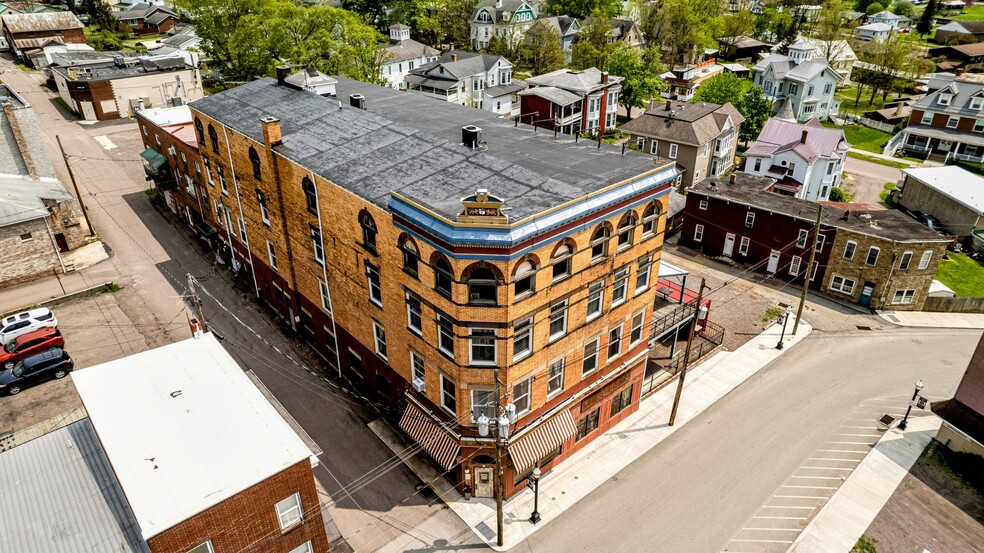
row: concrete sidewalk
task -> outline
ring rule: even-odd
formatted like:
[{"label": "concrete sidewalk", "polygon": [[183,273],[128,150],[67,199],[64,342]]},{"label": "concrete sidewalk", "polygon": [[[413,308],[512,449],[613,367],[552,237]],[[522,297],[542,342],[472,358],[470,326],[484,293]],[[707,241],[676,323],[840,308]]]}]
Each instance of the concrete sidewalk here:
[{"label": "concrete sidewalk", "polygon": [[984,314],[970,313],[949,313],[927,312],[885,311],[877,310],[878,315],[895,325],[907,327],[942,328],[977,329],[984,329]]},{"label": "concrete sidewalk", "polygon": [[[505,551],[524,541],[532,533],[555,520],[564,512],[687,423],[780,355],[782,351],[775,349],[781,330],[781,325],[773,325],[734,352],[720,352],[688,371],[675,427],[666,426],[676,386],[672,383],[642,401],[639,410],[574,454],[558,467],[544,474],[541,479],[539,509],[543,520],[535,527],[528,520],[533,508],[533,492],[525,488],[504,505],[504,546],[496,547],[496,512],[494,499],[476,497],[467,502],[432,465],[418,455],[405,460],[406,464],[445,501],[481,540],[497,551]],[[409,533],[378,551],[383,552],[405,551],[433,545],[433,533],[424,531],[417,535]],[[376,425],[372,428],[396,454],[403,452],[407,446],[393,430]],[[795,338],[786,333],[785,345],[792,348],[810,334],[812,327],[803,321]]]},{"label": "concrete sidewalk", "polygon": [[907,430],[903,432],[895,426],[887,431],[871,451],[797,538],[787,553],[848,553],[879,513],[940,428],[941,419],[935,416],[910,417]]}]

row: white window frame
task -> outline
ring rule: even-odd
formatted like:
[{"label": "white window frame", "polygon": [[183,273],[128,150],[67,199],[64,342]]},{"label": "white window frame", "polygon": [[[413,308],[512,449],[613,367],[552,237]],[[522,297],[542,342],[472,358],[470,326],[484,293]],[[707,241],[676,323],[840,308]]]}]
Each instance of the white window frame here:
[{"label": "white window frame", "polygon": [[669,146],[668,153],[668,158],[674,160],[676,159],[678,151],[678,145],[676,144],[671,143]]},{"label": "white window frame", "polygon": [[214,553],[214,548],[210,540],[206,540],[206,541],[190,549],[185,553]]},{"label": "white window frame", "polygon": [[[382,302],[381,279],[379,267],[372,264],[366,264],[366,272],[367,284],[369,295],[369,301],[373,304],[381,308],[382,308]],[[374,272],[376,279],[376,283],[374,284],[372,277]],[[373,292],[374,290],[378,293],[378,299]]]},{"label": "white window frame", "polygon": [[[606,357],[608,362],[621,356],[623,352],[624,322],[622,322],[610,328],[609,327],[607,336],[608,340],[606,344]],[[613,354],[612,347],[617,345],[617,349]]]},{"label": "white window frame", "polygon": [[799,274],[802,262],[801,256],[793,255],[790,263],[789,270],[789,274],[796,276]]},{"label": "white window frame", "polygon": [[[531,316],[518,321],[513,328],[513,361],[517,361],[530,355],[533,350],[533,317]],[[516,343],[525,339],[527,345],[525,349],[518,350]]]},{"label": "white window frame", "polygon": [[319,290],[321,298],[321,304],[322,308],[325,312],[330,314],[332,313],[332,309],[330,293],[330,289],[328,284],[325,280],[319,279]]},{"label": "white window frame", "polygon": [[[516,409],[516,414],[519,415],[530,411],[532,407],[532,376],[527,376],[514,383],[511,391],[513,392],[511,400]],[[525,393],[516,390],[522,386],[525,386]],[[525,407],[522,406],[525,401]]]},{"label": "white window frame", "polygon": [[700,200],[699,203],[699,209],[702,210],[707,210],[708,208],[708,200]]},{"label": "white window frame", "polygon": [[929,265],[932,258],[933,252],[932,250],[924,251],[920,259],[918,266],[919,269],[926,269]]},{"label": "white window frame", "polygon": [[[495,328],[487,327],[469,327],[469,362],[471,365],[488,366],[496,366],[498,358],[498,345],[497,334]],[[476,344],[476,338],[486,339],[491,337],[492,361],[482,360],[477,360],[474,355],[476,347],[483,348],[491,347],[487,344]]]},{"label": "white window frame", "polygon": [[738,253],[743,256],[747,255],[750,245],[750,238],[748,237],[742,236],[739,244],[739,248]]},{"label": "white window frame", "polygon": [[853,294],[853,291],[856,286],[856,280],[843,277],[839,275],[833,275],[828,289],[834,291],[845,294],[849,296]]},{"label": "white window frame", "polygon": [[[600,353],[600,337],[597,336],[585,342],[582,359],[582,377],[597,371],[600,367],[600,361],[599,357]],[[594,367],[589,370],[585,370],[589,359],[593,359]],[[589,348],[594,350],[589,354]]]},{"label": "white window frame", "polygon": [[638,266],[636,280],[636,286],[634,292],[634,296],[648,290],[650,284],[651,270],[653,262],[651,254],[642,257],[638,262]]},{"label": "white window frame", "polygon": [[426,393],[426,365],[424,357],[411,349],[410,354],[412,377],[413,383],[418,387],[420,392]]},{"label": "white window frame", "polygon": [[274,271],[278,271],[276,256],[275,246],[268,240],[266,241],[268,253],[268,259],[270,266]]},{"label": "white window frame", "polygon": [[[858,243],[852,240],[848,240],[845,244],[845,247],[842,258],[849,260],[853,260],[854,256],[856,255]],[[850,256],[848,254],[850,249]]]},{"label": "white window frame", "polygon": [[921,118],[920,124],[930,125],[932,124],[933,116],[934,115],[932,112],[924,111]]},{"label": "white window frame", "polygon": [[700,224],[696,224],[694,232],[694,238],[693,238],[695,242],[702,242],[704,231],[704,225]]},{"label": "white window frame", "polygon": [[650,144],[650,152],[652,155],[656,155],[658,151],[658,145],[659,141],[655,139],[651,139]]},{"label": "white window frame", "polygon": [[289,551],[289,553],[313,553],[312,545],[310,540]]},{"label": "white window frame", "polygon": [[957,128],[957,127],[959,123],[959,117],[955,116],[949,116],[949,117],[946,124],[946,128],[951,128],[949,129]]},{"label": "white window frame", "polygon": [[[485,410],[485,406],[493,402],[495,397],[495,393],[493,389],[479,387],[469,388],[470,412],[470,419],[472,423],[478,423],[475,414],[476,412],[475,407],[483,407],[482,412],[491,414],[491,412]],[[478,396],[484,396],[485,400],[484,401]]]},{"label": "white window frame", "polygon": [[[629,348],[631,348],[645,339],[645,328],[646,308],[633,315],[630,321],[630,333],[629,340],[630,338]],[[633,339],[633,335],[637,333],[637,330],[640,337]]]},{"label": "white window frame", "polygon": [[[455,338],[454,335],[454,324],[446,315],[438,313],[436,319],[438,338],[438,350],[443,353],[454,359],[455,354],[454,349]],[[452,347],[451,351],[444,347],[444,338],[449,338]],[[448,323],[444,326],[442,322]]]},{"label": "white window frame", "polygon": [[914,253],[910,251],[905,251],[900,258],[899,266],[899,270],[907,270],[911,265],[912,258]]},{"label": "white window frame", "polygon": [[[564,385],[566,366],[566,357],[560,357],[547,364],[547,398],[552,397],[564,389]],[[554,371],[559,368],[559,374]],[[559,384],[555,383],[559,380]]]},{"label": "white window frame", "polygon": [[[457,405],[457,395],[456,388],[457,384],[454,381],[442,373],[440,375],[441,386],[440,403],[443,410],[457,417],[456,409]],[[446,403],[447,397],[447,391],[450,389],[451,393],[451,397],[454,402],[454,408],[449,408]]]},{"label": "white window frame", "polygon": [[893,297],[892,304],[901,304],[905,305],[912,304],[914,300],[915,289],[899,289],[894,292]]},{"label": "white window frame", "polygon": [[971,98],[970,109],[979,110],[984,106],[984,98],[979,97]]},{"label": "white window frame", "polygon": [[374,345],[376,354],[385,360],[388,360],[385,329],[382,325],[375,321],[372,321],[374,340]]},{"label": "white window frame", "polygon": [[745,223],[745,227],[748,228],[753,228],[755,219],[755,213],[751,211],[750,211],[746,213]]},{"label": "white window frame", "polygon": [[818,235],[816,241],[816,251],[817,253],[821,253],[825,244],[825,235],[821,234],[818,233]]},{"label": "white window frame", "polygon": [[311,227],[311,237],[314,254],[314,258],[317,263],[323,265],[325,261],[325,257],[322,233],[320,229],[315,227]]},{"label": "white window frame", "polygon": [[[554,342],[567,334],[568,311],[569,303],[567,299],[565,299],[550,305],[548,330],[550,331],[548,343]],[[553,324],[555,319],[555,314],[559,314],[561,314],[558,320],[562,320],[562,330],[555,332],[552,331]],[[555,307],[559,309],[554,310]]]},{"label": "white window frame", "polygon": [[[405,299],[407,314],[407,327],[415,334],[422,337],[422,301],[420,297],[415,294],[410,292],[406,292]],[[412,303],[416,301],[416,313],[414,313]],[[414,314],[416,316],[418,323],[414,325]]]},{"label": "white window frame", "polygon": [[630,267],[625,267],[615,272],[613,284],[612,299],[610,308],[614,308],[625,302],[627,297],[627,289],[628,279],[630,275]]},{"label": "white window frame", "polygon": [[[869,266],[876,266],[880,255],[880,248],[876,246],[870,246],[867,254],[866,255],[865,264]],[[872,252],[875,252],[875,257],[873,262],[869,262]]]},{"label": "white window frame", "polygon": [[[299,492],[294,494],[276,503],[275,507],[278,517],[281,530],[285,530],[303,522],[304,514]],[[296,519],[294,514],[296,511]]]},{"label": "white window frame", "polygon": [[641,136],[640,137],[636,137],[636,146],[639,151],[643,151],[645,147],[645,144],[646,138]]},{"label": "white window frame", "polygon": [[799,248],[806,248],[809,238],[809,230],[799,229],[798,233],[798,237],[795,245]]},{"label": "white window frame", "polygon": [[[598,281],[588,286],[587,311],[586,322],[590,322],[600,316],[603,310],[604,298],[604,281]],[[597,304],[596,308],[592,309],[593,302]]]}]

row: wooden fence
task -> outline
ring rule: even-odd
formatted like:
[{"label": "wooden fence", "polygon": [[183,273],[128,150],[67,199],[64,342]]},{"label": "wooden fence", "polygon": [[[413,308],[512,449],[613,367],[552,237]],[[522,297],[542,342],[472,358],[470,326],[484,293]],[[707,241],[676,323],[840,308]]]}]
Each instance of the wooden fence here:
[{"label": "wooden fence", "polygon": [[963,313],[984,313],[984,297],[928,297],[923,307],[923,311],[932,312]]}]

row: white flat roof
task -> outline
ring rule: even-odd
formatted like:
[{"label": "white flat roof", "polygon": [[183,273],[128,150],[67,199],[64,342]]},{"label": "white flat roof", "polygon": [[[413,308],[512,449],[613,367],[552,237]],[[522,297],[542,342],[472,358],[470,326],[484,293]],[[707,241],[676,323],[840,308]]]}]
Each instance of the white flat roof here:
[{"label": "white flat roof", "polygon": [[187,340],[74,372],[72,377],[102,445],[138,522],[145,540],[192,516],[297,463],[313,457],[310,450],[210,333],[200,338]]},{"label": "white flat roof", "polygon": [[163,108],[153,108],[141,110],[138,113],[159,126],[165,126],[188,123],[193,120],[189,106],[185,105]]},{"label": "white flat roof", "polygon": [[984,213],[984,178],[957,166],[942,166],[922,168],[903,169],[902,172],[909,175],[953,200],[978,213]]}]

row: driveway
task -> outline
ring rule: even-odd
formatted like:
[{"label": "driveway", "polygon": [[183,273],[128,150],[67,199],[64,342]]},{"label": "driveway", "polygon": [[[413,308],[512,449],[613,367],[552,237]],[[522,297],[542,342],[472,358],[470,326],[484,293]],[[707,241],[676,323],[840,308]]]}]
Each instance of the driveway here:
[{"label": "driveway", "polygon": [[848,157],[845,163],[845,171],[848,175],[842,182],[841,186],[846,188],[855,194],[853,202],[869,204],[883,205],[879,197],[885,184],[889,182],[896,183],[901,179],[902,174],[900,169],[854,158]]}]

